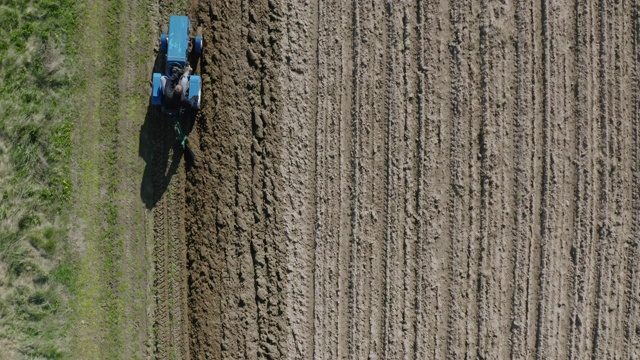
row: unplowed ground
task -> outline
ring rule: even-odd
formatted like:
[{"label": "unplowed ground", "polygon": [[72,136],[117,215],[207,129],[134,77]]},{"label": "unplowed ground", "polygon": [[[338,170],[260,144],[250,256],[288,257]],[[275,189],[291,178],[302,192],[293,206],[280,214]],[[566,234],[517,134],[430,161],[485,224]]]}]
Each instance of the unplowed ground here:
[{"label": "unplowed ground", "polygon": [[232,1],[192,1],[189,16],[204,27],[205,49],[197,72],[203,74],[203,105],[189,139],[198,156],[196,167],[185,173],[182,167],[155,210],[156,235],[169,240],[156,251],[156,263],[186,250],[184,284],[169,275],[157,285],[161,301],[186,301],[164,316],[179,327],[159,328],[158,339],[177,339],[181,356],[202,359],[308,358],[320,359],[609,358],[640,358],[640,157],[639,20],[637,4],[631,1],[602,2],[588,1],[495,2],[483,1],[327,1],[306,3],[290,0]]}]

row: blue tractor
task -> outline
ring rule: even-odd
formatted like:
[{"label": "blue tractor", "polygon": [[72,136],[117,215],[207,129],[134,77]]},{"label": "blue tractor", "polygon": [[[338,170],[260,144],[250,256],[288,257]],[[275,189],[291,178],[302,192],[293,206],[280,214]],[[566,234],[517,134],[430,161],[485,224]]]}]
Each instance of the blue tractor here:
[{"label": "blue tractor", "polygon": [[182,107],[172,108],[163,103],[163,84],[171,74],[172,70],[177,67],[185,74],[185,78],[188,79],[185,96],[190,100],[197,96],[198,101],[194,103],[194,108],[199,109],[201,100],[201,76],[189,74],[191,69],[188,62],[189,46],[193,39],[192,50],[197,55],[202,54],[203,44],[202,31],[200,27],[196,30],[196,35],[192,37],[189,34],[191,27],[191,23],[188,16],[175,16],[170,16],[168,29],[164,25],[160,40],[160,52],[166,56],[163,73],[153,73],[151,101],[151,105],[160,105],[162,108],[162,112],[168,115],[173,119],[178,138],[183,148],[193,155],[189,148],[186,146],[187,137],[182,130],[180,124],[180,118],[184,110]]}]

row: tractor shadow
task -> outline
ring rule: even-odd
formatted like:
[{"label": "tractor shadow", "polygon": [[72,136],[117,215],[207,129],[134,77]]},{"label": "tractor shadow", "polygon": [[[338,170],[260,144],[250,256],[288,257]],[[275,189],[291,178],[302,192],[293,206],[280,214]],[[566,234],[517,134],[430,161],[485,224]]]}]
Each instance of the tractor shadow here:
[{"label": "tractor shadow", "polygon": [[[173,119],[162,113],[158,106],[149,105],[147,111],[144,122],[140,129],[139,144],[139,156],[143,158],[146,164],[143,175],[140,192],[143,201],[147,209],[152,209],[162,197],[166,191],[172,179],[182,164],[188,172],[195,164],[195,159],[191,158],[185,150],[183,150],[176,136]],[[181,120],[181,126],[185,134],[190,134],[194,126],[195,116],[192,112],[186,111]]]},{"label": "tractor shadow", "polygon": [[[144,122],[140,129],[138,154],[146,163],[140,189],[140,196],[147,209],[152,209],[163,196],[182,162],[184,157],[184,152],[177,140],[173,121],[170,117],[162,113],[160,107],[153,105],[149,102]],[[192,131],[194,116],[190,112],[186,112],[182,118],[181,125],[186,135]],[[152,72],[163,72],[164,55],[158,52],[154,64]],[[191,167],[187,160],[186,164],[187,170]],[[151,81],[148,92],[151,93]]]},{"label": "tractor shadow", "polygon": [[[152,209],[162,197],[184,158],[187,171],[195,164],[195,159],[185,156],[185,152],[180,145],[177,139],[173,120],[162,112],[159,106],[153,105],[149,102],[144,122],[140,129],[139,144],[139,156],[143,158],[146,164],[142,180],[140,191],[141,198],[148,210]],[[180,122],[183,132],[187,135],[191,134],[195,121],[195,113],[191,110],[187,110],[183,115]],[[157,51],[151,76],[152,72],[164,73],[165,55]],[[189,59],[191,64],[199,64],[199,56],[193,56]],[[151,94],[151,80],[148,93]]]},{"label": "tractor shadow", "polygon": [[179,146],[175,146],[175,138],[173,135],[173,127],[168,117],[164,116],[156,106],[149,105],[147,111],[144,122],[140,130],[139,154],[146,163],[143,175],[140,192],[143,201],[147,209],[152,209],[162,197],[166,191],[181,162],[182,152]]},{"label": "tractor shadow", "polygon": [[[172,178],[177,172],[180,165],[185,166],[187,171],[193,166],[193,159],[189,158],[177,140],[173,120],[168,116],[162,113],[157,106],[149,105],[144,122],[140,129],[139,156],[143,158],[146,164],[143,175],[140,192],[143,201],[147,209],[152,209],[162,197],[171,182]],[[194,115],[187,111],[180,122],[183,130],[187,135],[191,132],[194,122]]]}]

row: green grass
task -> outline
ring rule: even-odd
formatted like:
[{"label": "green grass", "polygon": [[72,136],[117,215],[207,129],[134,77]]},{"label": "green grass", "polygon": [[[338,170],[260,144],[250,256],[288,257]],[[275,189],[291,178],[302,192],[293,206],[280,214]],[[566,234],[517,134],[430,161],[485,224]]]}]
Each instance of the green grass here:
[{"label": "green grass", "polygon": [[68,356],[69,301],[74,291],[74,269],[69,262],[67,223],[68,219],[68,201],[73,190],[70,168],[72,146],[70,140],[74,125],[74,73],[70,65],[76,55],[71,43],[76,33],[76,0],[36,0],[32,1],[0,0],[0,72],[0,200],[0,271],[0,298],[0,336],[10,342],[0,350],[0,358],[64,358]]}]

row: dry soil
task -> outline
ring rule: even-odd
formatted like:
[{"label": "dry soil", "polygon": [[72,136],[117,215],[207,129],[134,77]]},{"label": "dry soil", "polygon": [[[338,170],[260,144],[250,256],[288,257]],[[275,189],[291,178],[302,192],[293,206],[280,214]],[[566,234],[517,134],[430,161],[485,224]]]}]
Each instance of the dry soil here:
[{"label": "dry soil", "polygon": [[203,74],[203,105],[189,139],[198,156],[195,168],[177,173],[185,187],[175,191],[177,203],[169,197],[159,202],[167,219],[155,219],[156,228],[168,220],[171,229],[169,255],[186,251],[184,283],[176,278],[159,289],[186,301],[173,315],[183,319],[180,326],[157,336],[179,338],[181,355],[195,359],[324,359],[605,358],[640,359],[640,169],[639,8],[635,1],[342,1],[300,1],[294,0],[214,1],[192,0],[188,8],[195,23],[204,27],[205,49],[196,72]]}]

